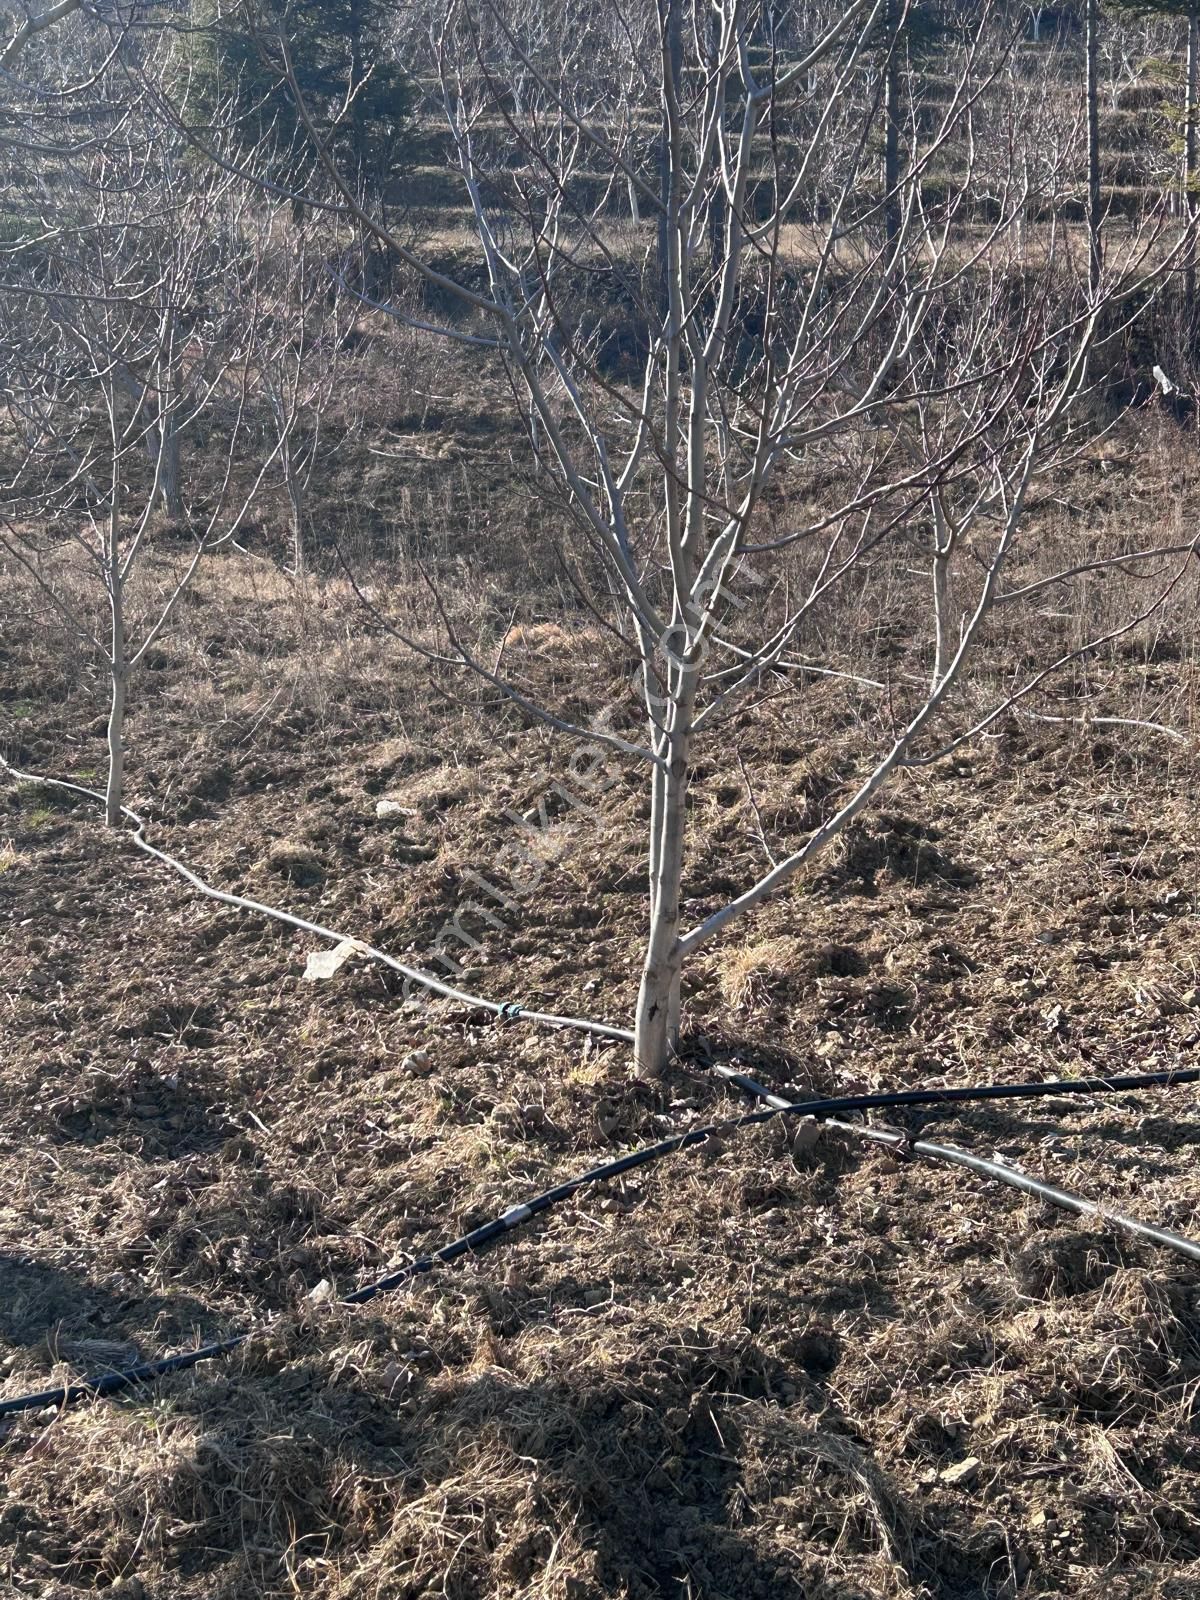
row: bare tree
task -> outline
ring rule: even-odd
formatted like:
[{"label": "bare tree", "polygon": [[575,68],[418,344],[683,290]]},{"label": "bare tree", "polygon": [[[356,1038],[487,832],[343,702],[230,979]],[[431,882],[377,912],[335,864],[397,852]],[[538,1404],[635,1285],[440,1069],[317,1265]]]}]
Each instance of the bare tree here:
[{"label": "bare tree", "polygon": [[22,14],[18,20],[14,17],[14,25],[8,41],[0,51],[0,71],[8,71],[13,68],[22,52],[30,41],[81,9],[84,0],[58,0],[41,11],[36,11],[27,5],[22,7]]},{"label": "bare tree", "polygon": [[[560,556],[581,607],[622,640],[635,672],[636,698],[601,707],[589,725],[539,701],[437,596],[443,643],[413,638],[377,609],[377,615],[431,661],[476,672],[528,716],[643,764],[648,791],[648,923],[634,1034],[639,1069],[660,1073],[679,1033],[684,961],[814,860],[897,772],[941,758],[1038,690],[1061,667],[1147,615],[1180,580],[1191,545],[1072,552],[1046,572],[1027,513],[1039,479],[1082,451],[1103,427],[1086,403],[1098,348],[1178,261],[1178,251],[1143,216],[1112,236],[1098,274],[1076,258],[1061,206],[1079,173],[1021,150],[992,166],[986,209],[977,205],[983,160],[975,132],[1011,61],[1015,18],[964,6],[942,46],[949,90],[918,109],[876,64],[881,26],[904,23],[889,0],[806,6],[802,18],[776,29],[759,0],[649,0],[588,6],[532,39],[520,0],[451,0],[428,17],[429,74],[474,223],[484,282],[451,276],[369,210],[306,107],[285,31],[248,4],[248,25],[266,29],[327,183],[322,200],[390,251],[395,270],[456,311],[395,315],[477,350],[502,373],[527,421],[530,447],[570,521],[573,542]],[[907,667],[888,684],[890,727],[808,836],[728,902],[688,906],[688,796],[699,751],[767,696],[796,692],[827,667],[805,649],[836,624],[848,589],[862,593],[918,558],[928,573],[926,610],[908,620]],[[1088,640],[1046,640],[1019,680],[991,688],[990,649],[1041,594],[1117,563],[1146,563],[1157,580],[1145,605]],[[630,314],[638,335],[635,362],[613,353],[607,328],[614,304]],[[645,227],[633,240],[613,223],[619,195],[634,194]],[[643,82],[621,66],[649,29]],[[952,147],[960,165],[952,184],[929,181]],[[1060,87],[1037,74],[1042,122]],[[882,186],[876,134],[883,120],[891,142]],[[518,105],[509,86],[515,62],[523,82]]]},{"label": "bare tree", "polygon": [[1200,117],[1200,7],[1192,3],[1187,14],[1187,35],[1185,67],[1184,140],[1183,165],[1183,208],[1190,234],[1185,266],[1185,298],[1190,316],[1194,317],[1194,303],[1196,291],[1196,248],[1195,233],[1197,212],[1198,150],[1198,133],[1197,122]]},{"label": "bare tree", "polygon": [[[278,438],[246,472],[238,460],[248,443],[257,305],[255,264],[241,242],[245,191],[219,170],[182,162],[179,142],[102,70],[85,113],[56,104],[30,154],[42,163],[24,167],[13,187],[23,223],[18,238],[0,252],[0,316],[3,320],[4,398],[12,428],[0,488],[0,542],[69,630],[102,656],[109,679],[107,821],[120,821],[125,759],[125,718],[130,677],[166,626],[204,557],[233,538],[279,445]],[[180,477],[180,439],[203,430],[204,442]],[[140,582],[150,550],[159,550],[165,583]],[[98,83],[114,97],[94,99]],[[98,624],[96,600],[107,616]]]},{"label": "bare tree", "polygon": [[348,380],[346,345],[352,331],[355,306],[363,305],[366,293],[353,290],[352,279],[360,275],[345,251],[338,253],[336,237],[312,215],[281,229],[278,209],[259,206],[244,224],[247,248],[253,252],[259,307],[253,326],[253,371],[271,417],[271,439],[288,504],[292,572],[302,577],[307,565],[308,487],[321,450],[324,418],[337,390]]},{"label": "bare tree", "polygon": [[1089,256],[1089,291],[1095,296],[1100,286],[1103,261],[1103,224],[1101,178],[1101,156],[1099,126],[1099,74],[1101,39],[1101,21],[1100,0],[1085,0],[1085,91],[1087,134],[1087,180],[1088,190],[1087,213]]}]

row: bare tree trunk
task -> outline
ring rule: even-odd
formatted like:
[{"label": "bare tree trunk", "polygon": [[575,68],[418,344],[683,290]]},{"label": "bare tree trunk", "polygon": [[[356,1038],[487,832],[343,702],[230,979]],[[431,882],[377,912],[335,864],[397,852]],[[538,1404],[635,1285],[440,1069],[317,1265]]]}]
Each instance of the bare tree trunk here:
[{"label": "bare tree trunk", "polygon": [[679,943],[689,761],[691,740],[691,692],[687,691],[687,707],[678,706],[680,723],[670,737],[666,772],[655,771],[651,826],[651,889],[650,926],[636,1010],[634,1052],[637,1071],[648,1077],[661,1076],[677,1043],[680,1023],[682,954]]},{"label": "bare tree trunk", "polygon": [[1089,278],[1089,289],[1093,299],[1098,291],[1102,267],[1102,226],[1098,96],[1099,31],[1100,27],[1100,0],[1087,0],[1086,15],[1086,109],[1087,133]]},{"label": "bare tree trunk", "polygon": [[1197,104],[1200,85],[1200,14],[1194,6],[1188,16],[1183,192],[1183,212],[1189,231],[1185,269],[1185,315],[1190,323],[1195,317],[1196,271],[1196,242],[1195,238],[1197,157]]},{"label": "bare tree trunk", "polygon": [[885,23],[887,53],[884,88],[885,134],[884,185],[884,220],[888,262],[892,261],[900,232],[901,223],[899,134],[900,72],[900,43],[899,36],[900,0],[887,0]]},{"label": "bare tree trunk", "polygon": [[[724,188],[717,184],[713,194],[709,220],[709,241],[711,256],[714,266],[721,261],[725,245],[726,213],[726,197]],[[717,70],[720,45],[719,34],[714,17],[710,16],[706,41],[706,61],[710,70]]]},{"label": "bare tree trunk", "polygon": [[304,491],[289,447],[285,447],[283,469],[291,514],[291,536],[294,574],[299,578],[305,571],[304,509]]},{"label": "bare tree trunk", "polygon": [[175,521],[181,520],[184,512],[182,497],[178,432],[175,426],[173,414],[167,413],[161,424],[161,435],[156,439],[152,436],[149,442],[149,448],[157,466],[157,459],[161,453],[161,466],[159,470],[159,491],[162,507],[168,517]]},{"label": "bare tree trunk", "polygon": [[[111,697],[107,736],[109,760],[106,794],[106,821],[108,826],[115,827],[120,823],[122,811],[124,769],[124,739],[123,728],[125,712],[127,679],[124,667],[119,669],[114,666],[111,671]],[[114,619],[114,638],[117,624]]]},{"label": "bare tree trunk", "polygon": [[177,324],[174,313],[168,312],[158,377],[158,395],[159,417],[158,426],[151,431],[147,441],[152,457],[152,465],[159,474],[159,492],[162,506],[167,516],[176,521],[181,519],[184,511],[181,486],[179,438],[176,422],[179,369],[175,346]]},{"label": "bare tree trunk", "polygon": [[106,822],[111,828],[120,825],[123,794],[124,762],[124,725],[127,681],[126,636],[124,612],[123,574],[121,570],[119,528],[120,518],[120,487],[114,482],[110,515],[107,576],[111,615],[110,671],[111,685],[110,711],[107,730],[108,756],[108,775],[106,789]]},{"label": "bare tree trunk", "polygon": [[305,497],[301,471],[292,449],[292,431],[295,420],[295,411],[291,409],[281,389],[273,383],[267,385],[267,394],[280,440],[279,451],[281,473],[290,508],[290,533],[292,549],[293,569],[296,576],[302,576],[305,569],[305,552],[304,525]]},{"label": "bare tree trunk", "polygon": [[[670,292],[669,274],[670,242],[670,219],[672,208],[672,186],[675,180],[675,166],[668,128],[670,120],[664,109],[663,128],[659,145],[659,172],[662,209],[659,216],[657,262],[659,277],[659,303],[664,318],[668,315]],[[682,27],[682,0],[661,0],[670,69],[663,93],[677,94],[682,74],[683,52]]]},{"label": "bare tree trunk", "polygon": [[954,648],[950,626],[951,598],[951,559],[954,549],[953,530],[946,515],[942,489],[938,487],[933,490],[930,497],[934,526],[933,600],[935,649],[932,686],[935,691],[947,670]]}]

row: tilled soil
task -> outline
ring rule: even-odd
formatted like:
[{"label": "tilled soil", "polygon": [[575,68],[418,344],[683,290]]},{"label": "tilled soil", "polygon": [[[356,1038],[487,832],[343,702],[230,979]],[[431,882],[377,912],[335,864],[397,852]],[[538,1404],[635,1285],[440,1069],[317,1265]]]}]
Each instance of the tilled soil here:
[{"label": "tilled soil", "polygon": [[[330,1301],[568,1176],[674,1130],[742,1108],[705,1065],[719,1055],[799,1094],[1165,1069],[1200,1064],[1200,945],[1195,753],[1148,732],[1047,728],[1024,722],[896,787],[792,890],[700,957],[690,981],[686,1054],[662,1085],[634,1083],[622,1049],[424,1000],[380,967],[352,959],[331,980],[305,981],[305,959],[322,942],[210,901],[99,825],[95,808],[29,785],[1,790],[0,1397],[256,1325],[243,1352],[121,1399],[15,1418],[0,1432],[0,1549],[12,1593],[54,1597],[93,1592],[209,1600],[304,1593],[367,1600],[927,1596],[1185,1598],[1200,1580],[1200,1273],[1194,1265],[981,1181],[830,1133],[806,1151],[781,1122],[719,1139],[581,1195],[482,1254],[352,1313]],[[427,964],[440,937],[473,992],[624,1023],[632,1010],[644,904],[640,788],[621,772],[582,808],[562,798],[571,745],[431,699],[412,670],[390,663],[386,698],[361,662],[314,679],[310,663],[265,663],[263,679],[188,690],[195,659],[182,650],[155,666],[133,722],[130,802],[149,816],[151,837],[211,880]],[[928,1110],[884,1122],[1009,1161],[1095,1200],[1200,1237],[1197,1090]],[[697,781],[690,908],[699,914],[763,869],[765,844],[795,836],[863,737],[829,690],[798,727],[762,718],[743,746],[756,789]],[[53,683],[32,637],[6,644],[7,752],[15,763],[95,782],[103,723],[85,677]],[[1131,686],[1157,669],[1131,659]]]}]

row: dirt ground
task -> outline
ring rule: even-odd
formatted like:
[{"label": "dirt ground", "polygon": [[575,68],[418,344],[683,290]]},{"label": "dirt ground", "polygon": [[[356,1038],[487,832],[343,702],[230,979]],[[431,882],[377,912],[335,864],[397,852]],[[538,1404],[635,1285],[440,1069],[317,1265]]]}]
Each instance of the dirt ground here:
[{"label": "dirt ground", "polygon": [[[121,1399],[11,1420],[0,1429],[0,1574],[11,1593],[57,1600],[99,1590],[151,1600],[317,1595],[336,1600],[756,1600],[760,1597],[1186,1600],[1200,1583],[1200,1273],[1193,1265],[951,1170],[894,1157],[832,1132],[807,1153],[776,1123],[653,1165],[555,1210],[483,1255],[352,1313],[328,1301],[599,1160],[736,1106],[705,1063],[722,1052],[799,1094],[1200,1065],[1197,752],[1152,732],[1021,721],[892,786],[880,806],[784,896],[704,953],[688,981],[688,1049],[664,1085],[631,1083],[625,1051],[415,998],[382,969],[354,961],[321,984],[302,976],[315,940],[213,903],[100,827],[95,808],[29,785],[0,788],[0,1396],[259,1324],[243,1352]],[[213,881],[425,963],[449,924],[465,986],[493,998],[627,1022],[634,993],[644,905],[640,786],[621,770],[583,808],[562,799],[571,745],[447,696],[348,613],[345,592],[300,595],[230,555],[148,663],[132,708],[130,794],[157,841]],[[919,1113],[888,1123],[1009,1160],[1076,1192],[1200,1237],[1197,1092],[1179,1089]],[[831,681],[747,724],[741,746],[753,785],[698,771],[689,909],[702,913],[763,869],[764,848],[806,828],[861,753],[852,690]],[[103,765],[103,686],[15,607],[0,644],[4,751],[16,764],[96,783]],[[1196,660],[1139,636],[1113,666],[1109,703],[1195,705]],[[595,650],[586,672],[620,678],[601,645],[546,629],[512,641],[553,682],[564,653]],[[501,869],[521,858],[533,885],[518,896]]]}]

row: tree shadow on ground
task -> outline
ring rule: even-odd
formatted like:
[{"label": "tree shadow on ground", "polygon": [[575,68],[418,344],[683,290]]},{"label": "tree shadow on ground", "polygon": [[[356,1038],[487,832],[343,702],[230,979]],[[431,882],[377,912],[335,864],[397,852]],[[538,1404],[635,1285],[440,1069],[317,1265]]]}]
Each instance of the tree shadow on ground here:
[{"label": "tree shadow on ground", "polygon": [[214,1315],[201,1301],[186,1293],[149,1293],[133,1283],[127,1293],[35,1259],[0,1250],[0,1343],[30,1347],[47,1341],[99,1340],[136,1342],[153,1326],[155,1342],[183,1342],[199,1333],[206,1337],[215,1336]]},{"label": "tree shadow on ground", "polygon": [[[992,1593],[984,1584],[962,1587],[978,1556],[948,1531],[923,1525],[839,1409],[827,1385],[837,1354],[821,1350],[792,1364],[762,1356],[747,1342],[650,1325],[638,1353],[627,1340],[608,1368],[575,1361],[570,1346],[551,1357],[532,1351],[541,1373],[522,1377],[494,1359],[441,1370],[396,1358],[385,1367],[360,1353],[391,1338],[391,1320],[379,1314],[348,1329],[361,1366],[332,1360],[336,1331],[319,1320],[257,1340],[234,1359],[97,1406],[83,1439],[114,1451],[133,1420],[160,1438],[162,1466],[150,1481],[79,1462],[79,1478],[66,1487],[51,1473],[15,1478],[6,1528],[19,1535],[13,1572],[27,1586],[55,1569],[71,1594],[136,1573],[146,1587],[239,1600],[298,1592],[331,1562],[363,1572],[362,1592],[398,1600],[436,1589],[452,1600],[543,1591],[583,1600],[678,1600],[872,1600],[895,1577],[939,1600]],[[98,1520],[72,1504],[90,1478],[103,1479],[106,1515]],[[185,1526],[187,1539],[145,1533]]]},{"label": "tree shadow on ground", "polygon": [[[1047,1111],[1042,1100],[981,1103],[969,1119],[964,1117],[961,1105],[920,1107],[912,1116],[913,1136],[959,1140],[972,1147],[999,1138],[1021,1142],[1032,1154],[1045,1139],[1083,1138],[1096,1152],[1113,1143],[1134,1150],[1171,1152],[1200,1142],[1200,1125],[1192,1114],[1173,1117],[1160,1111],[1147,1121],[1145,1107],[1135,1104],[1122,1111],[1097,1107],[1095,1097],[1081,1096],[1072,1101],[1070,1109],[1058,1113]],[[1088,1118],[1086,1129],[1073,1127],[1071,1122],[1085,1114]]]}]

